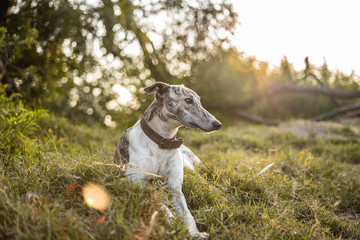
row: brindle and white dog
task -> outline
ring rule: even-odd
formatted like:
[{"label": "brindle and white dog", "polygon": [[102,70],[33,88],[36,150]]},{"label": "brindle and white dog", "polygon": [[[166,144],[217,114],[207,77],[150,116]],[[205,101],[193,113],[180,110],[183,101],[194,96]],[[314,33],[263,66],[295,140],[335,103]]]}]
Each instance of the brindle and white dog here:
[{"label": "brindle and white dog", "polygon": [[[144,89],[146,93],[152,93],[156,91],[156,97],[145,112],[143,119],[136,122],[134,126],[126,130],[118,142],[114,158],[115,164],[128,163],[137,167],[127,167],[126,172],[128,179],[142,186],[145,180],[149,180],[149,173],[160,175],[166,180],[168,188],[172,191],[172,198],[175,210],[187,226],[187,230],[191,237],[196,237],[201,239],[210,237],[206,232],[199,232],[194,219],[187,206],[185,198],[182,192],[183,168],[187,167],[194,170],[194,163],[199,163],[200,161],[191,150],[181,144],[183,140],[174,139],[179,127],[185,126],[207,132],[218,130],[222,125],[218,120],[201,106],[200,99],[198,95],[192,90],[181,85],[170,85],[160,82],[158,82]],[[171,144],[162,145],[162,141],[156,142],[152,135],[159,135],[161,139]]]}]

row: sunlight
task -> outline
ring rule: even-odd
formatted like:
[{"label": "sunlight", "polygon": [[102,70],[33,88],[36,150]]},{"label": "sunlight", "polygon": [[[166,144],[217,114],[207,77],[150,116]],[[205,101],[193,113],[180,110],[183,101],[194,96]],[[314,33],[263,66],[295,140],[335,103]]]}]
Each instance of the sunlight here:
[{"label": "sunlight", "polygon": [[94,209],[103,211],[107,209],[110,204],[110,198],[108,194],[104,188],[99,185],[91,183],[87,183],[83,188],[82,192],[84,199],[85,203],[90,207]]},{"label": "sunlight", "polygon": [[115,84],[112,88],[112,90],[118,94],[119,94],[119,97],[117,99],[118,102],[123,105],[127,103],[132,100],[132,96],[130,91],[126,88],[118,84]]},{"label": "sunlight", "polygon": [[235,11],[239,14],[240,26],[236,29],[235,38],[232,42],[238,50],[244,52],[249,56],[255,56],[259,60],[269,62],[272,67],[279,65],[281,60],[284,56],[294,65],[295,69],[302,69],[304,66],[304,59],[307,55],[311,62],[317,66],[321,66],[325,59],[331,70],[338,70],[349,74],[354,70],[359,74],[360,68],[358,63],[360,60],[360,36],[356,30],[360,21],[360,16],[358,10],[360,5],[358,1],[354,0],[344,1],[333,1],[324,0],[312,1],[308,0],[296,1],[277,0],[271,1],[262,0],[244,1],[232,0]]}]

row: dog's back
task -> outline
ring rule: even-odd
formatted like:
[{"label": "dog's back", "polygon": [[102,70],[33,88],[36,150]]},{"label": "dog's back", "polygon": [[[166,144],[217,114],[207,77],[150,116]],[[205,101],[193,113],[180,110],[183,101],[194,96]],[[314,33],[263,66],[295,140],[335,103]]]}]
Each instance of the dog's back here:
[{"label": "dog's back", "polygon": [[121,164],[125,164],[129,163],[129,134],[132,128],[132,126],[125,131],[119,140],[117,145],[114,157],[114,163],[118,165]]}]

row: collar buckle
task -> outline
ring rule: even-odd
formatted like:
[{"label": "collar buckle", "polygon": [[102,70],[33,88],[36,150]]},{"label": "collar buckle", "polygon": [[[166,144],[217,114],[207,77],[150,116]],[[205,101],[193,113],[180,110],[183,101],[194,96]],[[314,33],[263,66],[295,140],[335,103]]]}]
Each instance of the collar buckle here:
[{"label": "collar buckle", "polygon": [[183,142],[183,139],[177,139],[174,137],[172,138],[162,138],[158,145],[162,149],[172,149],[179,148]]}]

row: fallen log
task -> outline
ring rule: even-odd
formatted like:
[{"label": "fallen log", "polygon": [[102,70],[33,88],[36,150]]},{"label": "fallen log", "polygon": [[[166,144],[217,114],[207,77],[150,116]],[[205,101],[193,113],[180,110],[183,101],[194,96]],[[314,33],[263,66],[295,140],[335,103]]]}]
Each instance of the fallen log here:
[{"label": "fallen log", "polygon": [[356,110],[358,111],[354,111],[344,115],[339,116],[333,119],[333,121],[341,121],[347,119],[356,118],[360,117],[360,110]]},{"label": "fallen log", "polygon": [[310,120],[319,121],[326,120],[335,117],[340,114],[344,114],[348,112],[360,109],[360,102],[359,102],[352,104],[341,107],[317,116],[314,117]]}]

